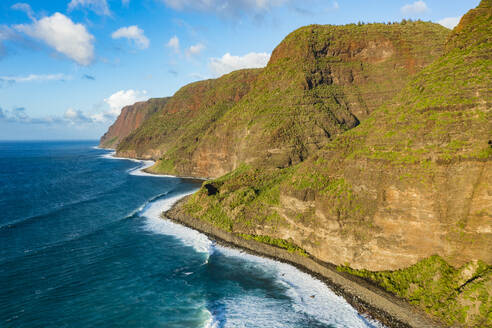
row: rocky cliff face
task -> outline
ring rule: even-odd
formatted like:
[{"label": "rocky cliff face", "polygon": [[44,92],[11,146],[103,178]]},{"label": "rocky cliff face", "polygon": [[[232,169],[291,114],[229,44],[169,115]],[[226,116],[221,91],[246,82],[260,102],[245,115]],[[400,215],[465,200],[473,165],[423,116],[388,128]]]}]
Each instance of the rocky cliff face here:
[{"label": "rocky cliff face", "polygon": [[[119,144],[117,151],[120,155],[157,159],[153,171],[180,175],[218,178],[208,182],[183,205],[189,215],[241,236],[251,236],[264,240],[284,240],[323,261],[365,270],[395,270],[409,267],[436,253],[456,267],[478,259],[490,265],[492,261],[492,181],[491,40],[491,0],[486,0],[466,15],[452,33],[433,23],[381,24],[334,26],[307,26],[291,33],[275,50],[268,65],[263,69],[237,71],[217,79],[194,83],[181,89],[162,110],[155,114]],[[480,311],[491,309],[487,289],[491,282],[483,282],[486,276],[474,277],[467,297],[443,295],[432,304],[454,301],[453,311],[461,311],[468,303],[476,308],[470,317],[459,315],[452,318],[470,325],[483,319]],[[406,284],[403,296],[425,306],[426,291],[417,278],[410,282],[400,277],[396,283]],[[436,276],[420,278],[441,283],[441,268],[448,269],[438,261]]]},{"label": "rocky cliff face", "polygon": [[116,149],[120,142],[138,128],[153,114],[165,106],[166,103],[169,98],[157,98],[142,102],[138,102],[133,105],[127,106],[122,109],[120,114],[115,122],[111,125],[106,133],[101,137],[99,146],[102,148],[109,148]]},{"label": "rocky cliff face", "polygon": [[[191,197],[186,206],[188,213],[237,234],[270,237],[289,241],[321,260],[358,269],[378,271],[404,269],[436,253],[456,267],[479,260],[492,265],[492,95],[490,91],[492,76],[490,69],[492,42],[492,1],[482,1],[480,6],[466,14],[448,40],[444,54],[414,76],[396,97],[369,113],[358,126],[336,136],[301,163],[287,167],[260,167],[252,163],[243,165],[223,177],[206,183],[198,193]],[[461,322],[469,326],[486,326],[492,323],[484,314],[492,310],[490,299],[491,274],[488,266],[488,273],[472,279],[474,284],[458,289],[455,294],[428,294],[418,278],[402,275],[388,287],[388,281],[374,273],[374,280],[393,291],[401,287],[401,295],[441,316],[451,323]],[[431,280],[444,284],[439,268]],[[330,81],[324,75],[316,80]]]},{"label": "rocky cliff face", "polygon": [[251,87],[261,70],[255,69],[237,71],[223,76],[218,79],[201,81],[187,85],[178,91],[161,111],[147,121],[135,132],[123,140],[117,149],[117,155],[142,158],[151,158],[159,161],[152,169],[157,172],[201,177],[222,175],[232,168],[229,164],[231,153],[224,148],[229,144],[229,140],[210,143],[204,141],[205,135],[213,138],[217,123],[221,118],[228,111],[249,92]]},{"label": "rocky cliff face", "polygon": [[[399,269],[413,264],[423,258],[437,253],[453,264],[460,265],[472,259],[479,259],[492,264],[492,173],[491,169],[492,135],[490,52],[490,6],[480,7],[464,17],[463,21],[449,40],[446,54],[414,76],[401,93],[391,101],[378,108],[356,127],[334,138],[306,160],[287,168],[247,164],[212,183],[216,192],[211,194],[205,189],[194,198],[195,214],[216,216],[227,228],[242,233],[266,235],[292,240],[310,253],[327,262],[374,270]],[[463,34],[470,25],[475,36]],[[452,46],[469,37],[473,42],[462,42],[463,46]]]},{"label": "rocky cliff face", "polygon": [[356,126],[376,108],[390,99],[401,90],[411,75],[420,70],[442,53],[447,30],[441,26],[430,23],[415,22],[404,25],[398,24],[382,24],[335,26],[307,26],[291,33],[275,50],[267,67],[260,70],[236,72],[214,80],[198,82],[185,87],[174,96],[161,114],[150,119],[137,131],[120,144],[118,151],[119,155],[153,158],[160,161],[153,169],[157,172],[173,173],[181,175],[207,177],[218,177],[236,168],[242,163],[250,163],[267,167],[286,167],[303,161],[329,141],[332,137]]}]

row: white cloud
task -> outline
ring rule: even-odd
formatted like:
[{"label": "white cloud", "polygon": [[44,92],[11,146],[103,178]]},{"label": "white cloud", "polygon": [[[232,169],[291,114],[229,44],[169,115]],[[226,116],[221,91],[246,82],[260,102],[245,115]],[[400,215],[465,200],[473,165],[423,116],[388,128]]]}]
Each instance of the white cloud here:
[{"label": "white cloud", "polygon": [[240,15],[249,12],[263,12],[268,10],[272,7],[281,5],[289,0],[161,0],[168,6],[177,10],[185,10],[213,12],[223,15]]},{"label": "white cloud", "polygon": [[180,46],[179,38],[177,36],[173,36],[168,42],[166,45],[168,47],[172,49],[177,53],[179,52]]},{"label": "white cloud", "polygon": [[[105,112],[100,112],[91,114],[87,114],[80,110],[69,108],[61,115],[48,116],[42,117],[33,117],[29,115],[24,107],[20,107],[9,110],[5,110],[0,107],[0,121],[11,123],[24,124],[49,125],[55,124],[60,125],[71,125],[104,124],[112,122],[119,113],[116,109],[125,105],[132,104],[139,99],[139,96],[146,94],[145,90],[141,92],[130,90],[115,93],[112,96],[104,100],[110,103],[110,110]],[[126,99],[129,103],[124,103]]]},{"label": "white cloud", "polygon": [[16,25],[15,29],[24,33],[36,39],[41,40],[61,53],[72,59],[81,65],[88,65],[92,62],[94,55],[94,48],[93,44],[94,38],[87,30],[84,25],[74,23],[71,19],[60,13],[56,13],[51,16],[45,17],[39,20],[35,20],[31,25],[26,24]]},{"label": "white cloud", "polygon": [[198,44],[190,46],[186,51],[187,56],[191,56],[200,54],[205,48],[205,45],[198,43]]},{"label": "white cloud", "polygon": [[429,9],[424,1],[420,0],[411,4],[407,4],[402,7],[401,8],[401,12],[406,15],[414,15],[421,14],[429,12]]},{"label": "white cloud", "polygon": [[0,107],[0,119],[9,122],[26,122],[30,120],[30,119],[26,113],[25,108],[21,107],[17,108],[15,108],[11,110],[4,110]]},{"label": "white cloud", "polygon": [[72,124],[89,123],[93,123],[93,119],[87,116],[80,110],[75,110],[71,108],[70,108],[65,111],[65,112],[63,116],[64,119],[68,121],[68,123]]},{"label": "white cloud", "polygon": [[78,8],[82,7],[86,7],[90,9],[96,13],[100,15],[105,15],[110,16],[111,12],[108,5],[106,0],[71,0],[69,4],[68,5],[68,11],[71,11]]},{"label": "white cloud", "polygon": [[95,113],[97,114],[92,114],[90,117],[93,122],[98,123],[103,123],[113,119],[115,118],[112,116],[109,117],[103,113]]},{"label": "white cloud", "polygon": [[11,8],[15,10],[19,10],[25,12],[30,19],[32,20],[36,19],[34,17],[34,13],[32,10],[30,5],[26,3],[17,3],[11,6]]},{"label": "white cloud", "polygon": [[50,116],[38,118],[32,117],[29,115],[24,107],[18,107],[11,110],[4,110],[0,107],[0,120],[5,121],[10,123],[33,124],[45,124],[64,123],[68,122],[63,118],[55,116]]},{"label": "white cloud", "polygon": [[247,68],[257,68],[266,66],[270,58],[270,54],[264,53],[258,53],[252,52],[242,56],[234,56],[229,53],[227,53],[220,58],[211,58],[209,64],[210,68],[214,74],[214,75],[219,76],[230,72],[235,70]]},{"label": "white cloud", "polygon": [[123,0],[121,1],[123,6],[128,6],[130,2],[130,0]]},{"label": "white cloud", "polygon": [[446,17],[448,18],[444,18],[438,21],[438,23],[450,29],[452,29],[458,24],[461,19],[461,17]]},{"label": "white cloud", "polygon": [[148,38],[144,35],[144,30],[135,25],[131,26],[125,27],[120,28],[111,34],[113,39],[126,38],[134,41],[137,46],[142,49],[148,48],[150,42]]},{"label": "white cloud", "polygon": [[71,79],[71,77],[63,74],[44,74],[40,75],[36,74],[28,74],[30,75],[22,76],[0,76],[0,80],[7,82],[23,82],[44,81],[59,81]]},{"label": "white cloud", "polygon": [[333,1],[333,6],[332,4],[333,9],[339,9],[340,7],[338,2],[337,1]]},{"label": "white cloud", "polygon": [[115,117],[119,115],[122,108],[128,105],[131,105],[138,101],[143,101],[148,99],[147,93],[148,92],[144,90],[140,91],[131,89],[127,90],[121,90],[114,93],[103,101],[108,104],[110,108],[109,112],[107,114],[111,116]]}]

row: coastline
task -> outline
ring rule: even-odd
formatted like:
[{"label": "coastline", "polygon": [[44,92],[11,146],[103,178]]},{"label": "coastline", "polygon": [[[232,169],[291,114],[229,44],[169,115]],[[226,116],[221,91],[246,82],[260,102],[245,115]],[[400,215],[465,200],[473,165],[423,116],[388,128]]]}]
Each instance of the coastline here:
[{"label": "coastline", "polygon": [[202,177],[184,176],[179,176],[167,174],[161,174],[155,173],[149,170],[156,162],[151,159],[134,158],[128,157],[124,157],[116,156],[116,149],[112,148],[106,148],[98,146],[95,146],[94,149],[104,150],[112,152],[102,155],[106,158],[111,159],[124,160],[128,160],[136,162],[139,162],[143,164],[143,166],[135,169],[134,171],[139,173],[139,175],[147,176],[162,177],[170,177],[184,179],[204,181],[209,180],[209,178]]},{"label": "coastline", "polygon": [[426,313],[403,300],[360,278],[336,270],[334,265],[322,262],[312,257],[302,256],[277,247],[252,240],[247,240],[229,232],[220,229],[207,222],[192,217],[184,212],[182,206],[189,196],[189,194],[180,199],[168,210],[162,213],[163,217],[177,223],[198,231],[206,235],[211,239],[224,246],[238,249],[254,255],[268,258],[292,265],[302,271],[307,273],[323,282],[336,294],[342,297],[360,313],[365,314],[388,327],[400,328],[445,327],[442,323],[431,318]]},{"label": "coastline", "polygon": [[[227,247],[241,250],[256,256],[265,257],[280,262],[287,263],[325,283],[334,293],[342,297],[360,313],[368,316],[382,323],[387,327],[396,328],[445,327],[441,322],[432,319],[424,312],[405,301],[358,277],[345,273],[337,271],[333,264],[325,263],[314,258],[291,253],[286,250],[252,240],[247,240],[229,232],[220,229],[204,221],[192,217],[183,212],[182,206],[190,195],[186,193],[172,205],[170,209],[161,213],[163,217],[181,225],[185,226],[201,233],[219,244]],[[145,176],[164,177],[171,177],[194,180],[208,180],[198,178],[156,174],[146,170],[153,165],[154,161],[135,158],[115,157],[115,151],[102,156],[110,159],[129,160],[144,164],[130,171],[129,174]]]}]

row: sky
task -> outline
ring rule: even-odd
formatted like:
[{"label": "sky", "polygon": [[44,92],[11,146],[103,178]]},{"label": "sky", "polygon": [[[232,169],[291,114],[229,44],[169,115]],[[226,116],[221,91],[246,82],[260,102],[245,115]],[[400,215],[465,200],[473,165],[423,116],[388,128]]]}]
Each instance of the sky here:
[{"label": "sky", "polygon": [[24,2],[0,0],[0,140],[37,140],[98,139],[116,119],[122,107],[154,97],[171,96],[184,85],[194,81],[217,77],[236,69],[265,66],[273,50],[287,34],[302,26],[312,24],[346,24],[356,22],[377,22],[400,21],[404,18],[420,19],[439,23],[449,28],[454,27],[468,10],[478,5],[479,0],[57,0],[28,0]]}]

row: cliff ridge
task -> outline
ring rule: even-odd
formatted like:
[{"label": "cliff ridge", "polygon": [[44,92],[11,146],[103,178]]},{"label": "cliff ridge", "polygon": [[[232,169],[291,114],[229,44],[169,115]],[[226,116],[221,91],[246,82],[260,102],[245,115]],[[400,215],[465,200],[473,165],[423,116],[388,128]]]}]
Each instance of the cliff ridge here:
[{"label": "cliff ridge", "polygon": [[300,250],[319,260],[337,265],[342,270],[371,281],[439,317],[447,324],[483,327],[492,326],[491,274],[492,254],[492,117],[491,94],[492,0],[483,0],[478,7],[467,13],[452,32],[436,24],[420,22],[334,26],[310,25],[292,32],[275,49],[267,66],[262,69],[237,71],[213,80],[200,81],[183,87],[159,110],[118,144],[117,155],[157,159],[153,172],[211,178],[181,206],[186,215],[243,238]]}]

